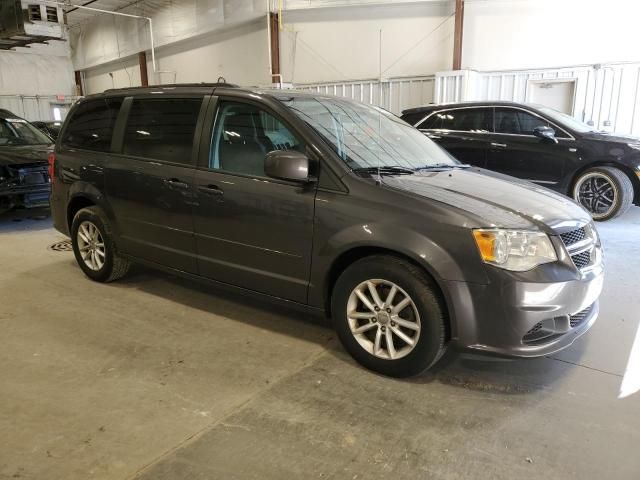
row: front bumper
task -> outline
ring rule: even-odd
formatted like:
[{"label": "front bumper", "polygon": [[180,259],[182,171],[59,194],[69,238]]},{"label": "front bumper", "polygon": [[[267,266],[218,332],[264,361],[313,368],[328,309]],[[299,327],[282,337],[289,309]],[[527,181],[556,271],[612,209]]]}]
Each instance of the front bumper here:
[{"label": "front bumper", "polygon": [[599,312],[598,298],[602,290],[604,276],[603,267],[599,265],[575,279],[556,283],[519,281],[508,277],[485,285],[471,284],[463,282],[448,282],[449,297],[454,315],[453,342],[458,347],[517,357],[536,357],[550,354],[567,347],[577,338],[586,332],[595,322]]}]

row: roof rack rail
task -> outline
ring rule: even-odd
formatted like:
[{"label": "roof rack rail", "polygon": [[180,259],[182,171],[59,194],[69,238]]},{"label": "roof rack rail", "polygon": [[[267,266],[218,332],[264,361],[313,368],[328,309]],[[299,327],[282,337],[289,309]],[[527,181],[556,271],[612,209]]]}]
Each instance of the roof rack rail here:
[{"label": "roof rack rail", "polygon": [[164,88],[187,87],[209,87],[213,88],[216,87],[239,88],[239,85],[234,84],[225,82],[216,82],[212,83],[203,82],[199,83],[187,83],[167,84],[155,85],[132,87],[127,87],[106,89],[104,92],[115,92],[119,91],[155,88]]}]

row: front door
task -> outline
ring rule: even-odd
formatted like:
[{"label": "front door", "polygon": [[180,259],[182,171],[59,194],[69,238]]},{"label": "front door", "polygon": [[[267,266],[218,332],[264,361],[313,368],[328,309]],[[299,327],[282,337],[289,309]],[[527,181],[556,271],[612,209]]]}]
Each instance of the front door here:
[{"label": "front door", "polygon": [[274,114],[250,103],[221,100],[217,106],[216,122],[213,127],[208,158],[201,157],[201,164],[195,176],[197,199],[194,218],[199,271],[203,276],[240,287],[302,303],[306,302],[312,250],[315,184],[299,184],[268,178],[264,172],[264,156],[273,149],[305,151],[305,146],[293,130]]},{"label": "front door", "polygon": [[176,98],[141,98],[127,99],[132,105],[123,107],[129,111],[119,155],[112,155],[106,168],[106,188],[108,197],[118,222],[121,246],[125,252],[145,260],[190,273],[197,273],[193,227],[194,180],[196,155],[194,151],[195,134],[203,99],[202,95]]},{"label": "front door", "polygon": [[488,135],[491,131],[492,117],[492,109],[488,107],[464,107],[440,111],[431,115],[417,127],[424,133],[450,153],[458,160],[463,163],[479,167],[485,167],[487,154],[489,146],[489,139]]},{"label": "front door", "polygon": [[491,136],[491,146],[487,160],[487,168],[502,173],[537,183],[550,188],[560,188],[567,160],[577,155],[573,140],[564,132],[556,129],[557,144],[539,138],[533,135],[534,128],[538,126],[551,126],[548,121],[524,110],[506,107],[496,108],[495,115],[495,132]]}]

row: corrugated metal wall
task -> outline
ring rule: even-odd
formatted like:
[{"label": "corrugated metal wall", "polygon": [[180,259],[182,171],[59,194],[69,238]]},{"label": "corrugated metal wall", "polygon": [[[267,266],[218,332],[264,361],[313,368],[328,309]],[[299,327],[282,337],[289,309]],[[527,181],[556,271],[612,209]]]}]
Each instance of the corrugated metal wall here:
[{"label": "corrugated metal wall", "polygon": [[404,109],[414,106],[427,104],[433,101],[434,92],[435,76],[395,78],[381,82],[376,79],[344,82],[309,84],[297,84],[293,86],[300,90],[340,96],[379,106],[393,113],[398,114]]},{"label": "corrugated metal wall", "polygon": [[640,136],[640,63],[609,64],[529,70],[479,72],[466,70],[462,71],[440,72],[435,75],[406,78],[394,78],[381,82],[375,79],[357,81],[310,84],[295,84],[294,87],[303,90],[347,97],[384,108],[396,114],[407,108],[433,103],[442,103],[472,100],[501,100],[521,102],[531,101],[531,87],[533,83],[547,80],[551,81],[566,80],[575,82],[575,89],[572,113],[575,118],[593,125],[595,129]]}]

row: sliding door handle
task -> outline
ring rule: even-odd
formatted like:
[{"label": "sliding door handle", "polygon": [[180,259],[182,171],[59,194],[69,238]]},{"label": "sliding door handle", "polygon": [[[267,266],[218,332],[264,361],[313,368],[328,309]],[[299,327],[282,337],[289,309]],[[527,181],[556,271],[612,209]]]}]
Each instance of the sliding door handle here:
[{"label": "sliding door handle", "polygon": [[213,184],[209,184],[207,185],[200,185],[198,188],[199,191],[209,195],[219,195],[219,196],[224,194],[224,191],[217,186]]},{"label": "sliding door handle", "polygon": [[180,180],[176,178],[170,178],[164,180],[164,184],[170,188],[181,189],[187,189],[189,188],[189,184]]}]

